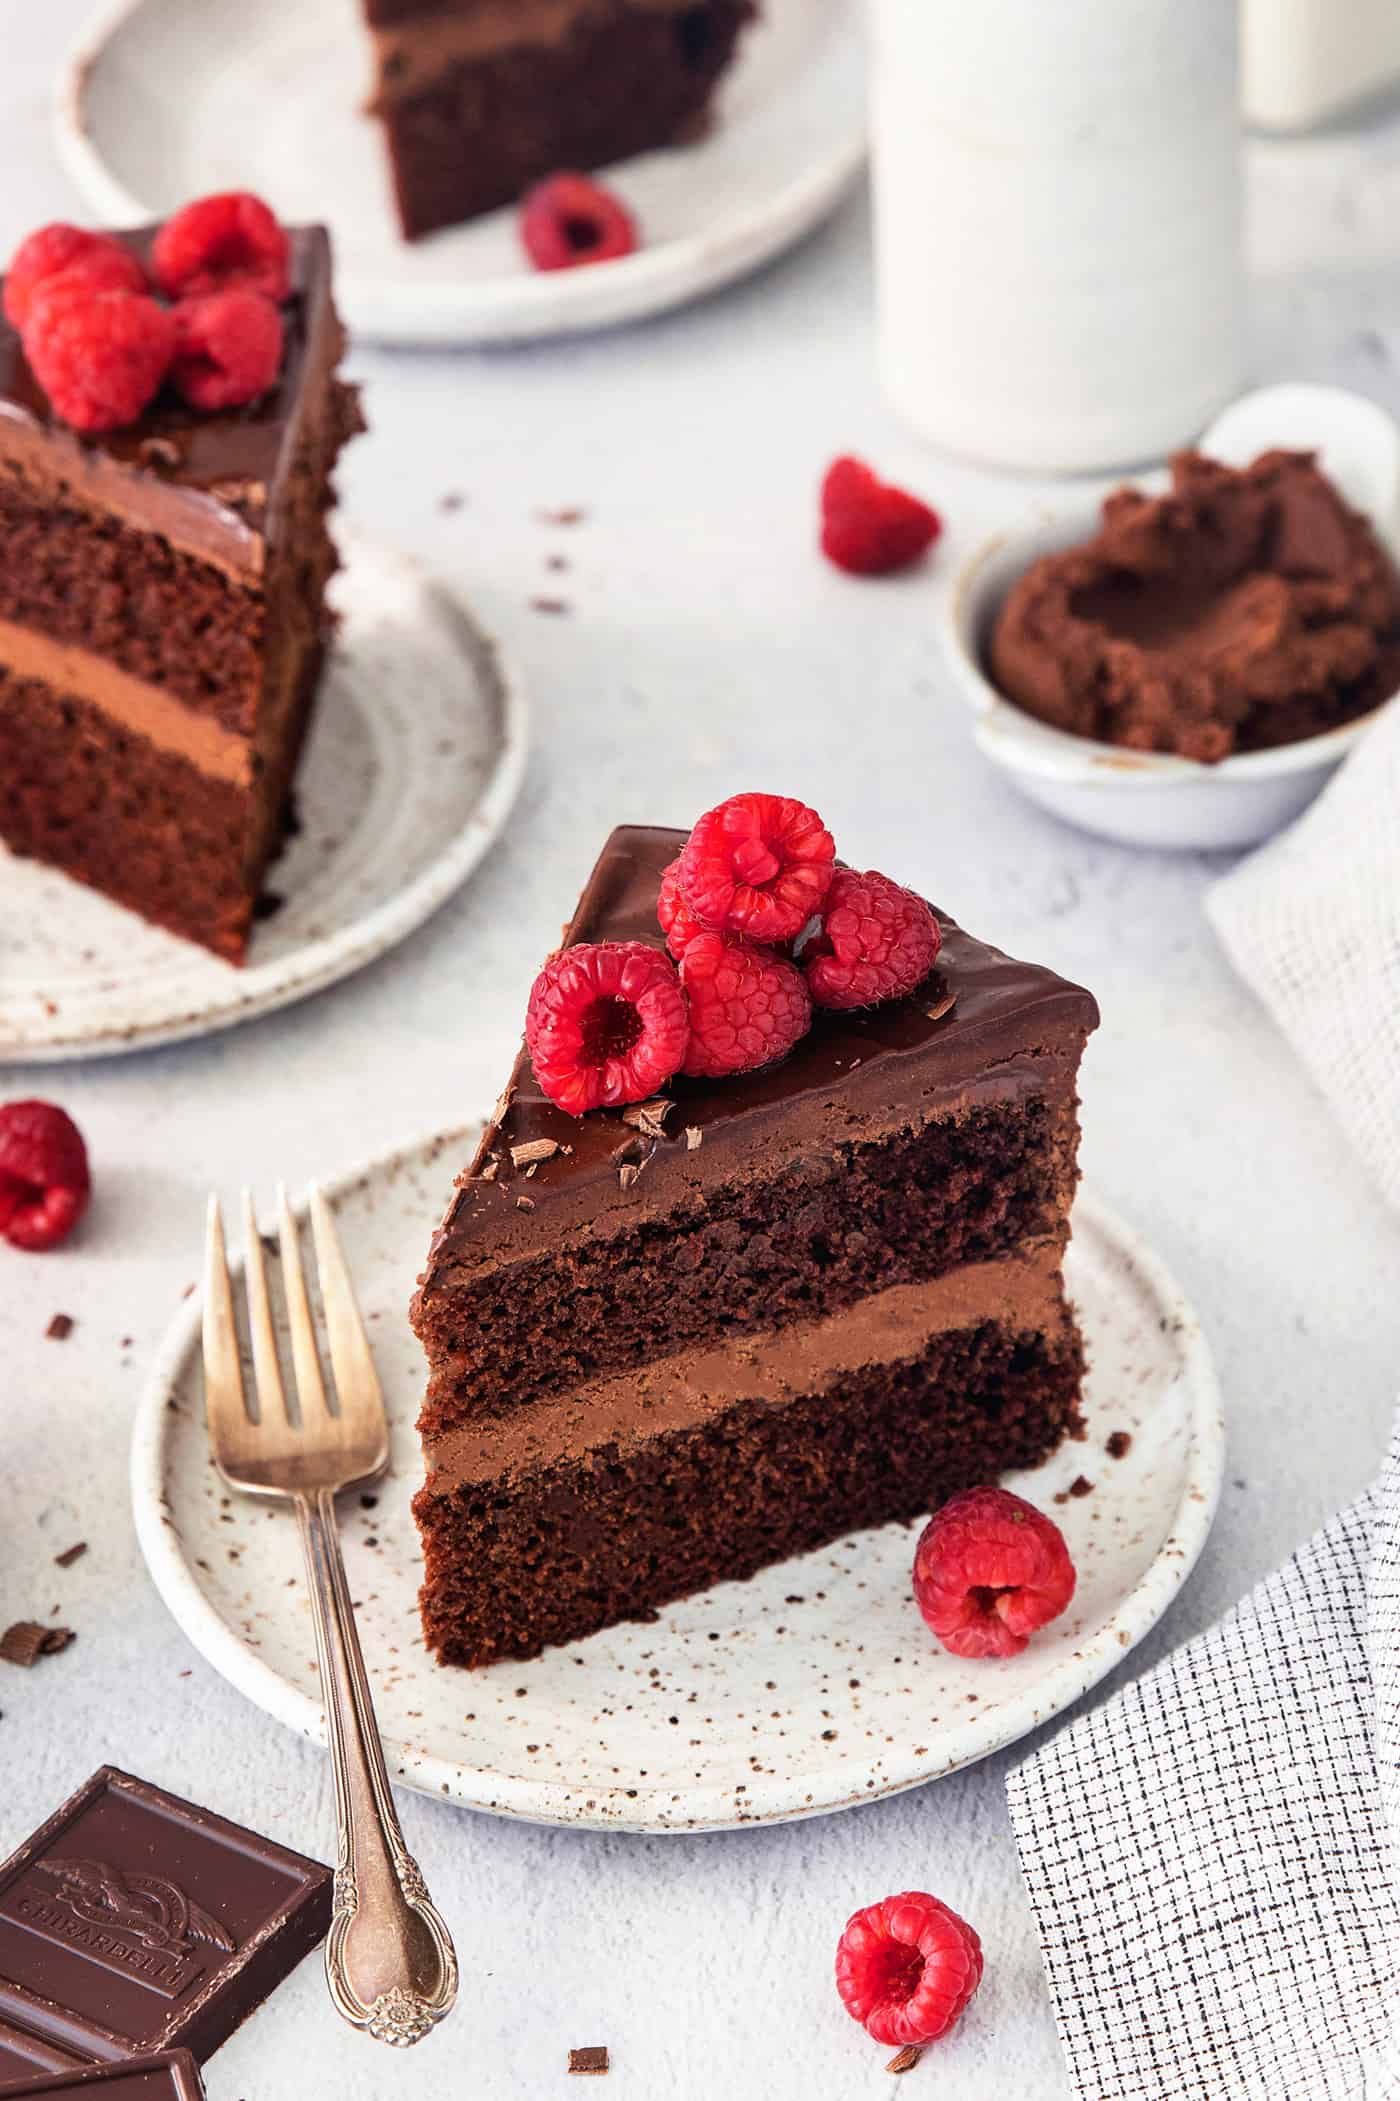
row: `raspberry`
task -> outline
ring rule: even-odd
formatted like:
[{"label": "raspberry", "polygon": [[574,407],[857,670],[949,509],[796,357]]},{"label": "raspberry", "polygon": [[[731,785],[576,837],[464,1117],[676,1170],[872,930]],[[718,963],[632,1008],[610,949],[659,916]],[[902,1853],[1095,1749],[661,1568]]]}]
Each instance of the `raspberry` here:
[{"label": "raspberry", "polygon": [[710,930],[733,932],[769,946],[794,939],[822,904],[830,884],[835,856],[834,844],[817,813],[794,799],[761,793],[743,793],[703,815],[693,829],[679,860],[679,881],[694,917]]},{"label": "raspberry", "polygon": [[929,905],[915,894],[875,871],[861,873],[843,868],[836,871],[824,904],[821,930],[804,945],[802,959],[814,1003],[824,1008],[843,1009],[867,1006],[906,995],[928,975],[941,947],[941,930]]},{"label": "raspberry", "polygon": [[160,389],[173,355],[176,327],[171,314],[152,298],[127,291],[94,290],[81,276],[35,292],[22,338],[27,361],[56,414],[75,428],[92,432],[118,428],[135,421]]},{"label": "raspberry", "polygon": [[667,937],[667,946],[673,956],[680,961],[691,941],[706,930],[692,913],[681,886],[679,875],[680,861],[678,857],[663,872],[660,882],[657,912],[658,921]]},{"label": "raspberry", "polygon": [[913,1589],[920,1613],[944,1647],[960,1657],[1007,1657],[1021,1653],[1033,1632],[1063,1613],[1073,1596],[1077,1577],[1064,1538],[1054,1522],[1028,1502],[998,1487],[979,1487],[956,1495],[931,1518],[918,1543],[913,1566]]},{"label": "raspberry", "polygon": [[16,1246],[33,1252],[54,1248],[70,1234],[88,1205],[90,1182],[86,1147],[77,1127],[62,1109],[40,1100],[22,1100],[0,1106],[0,1233]]},{"label": "raspberry", "polygon": [[617,259],[634,251],[638,245],[637,227],[627,208],[614,193],[577,172],[559,172],[536,185],[524,197],[519,222],[520,238],[530,260],[537,269],[547,271]]},{"label": "raspberry", "polygon": [[836,1951],[836,1983],[845,2007],[875,2041],[888,2046],[925,2045],[944,2035],[964,2012],[982,1980],[983,1960],[979,1938],[973,1928],[936,1897],[910,1890],[856,1912],[847,1923]]},{"label": "raspberry", "polygon": [[163,224],[152,247],[152,269],[161,288],[171,299],[203,296],[238,287],[259,291],[276,304],[287,298],[290,286],[290,241],[273,212],[261,199],[249,192],[216,193],[186,205]]},{"label": "raspberry", "polygon": [[784,1056],[811,1026],[811,1001],[800,971],[793,964],[750,943],[703,930],[690,941],[681,960],[680,975],[689,1003],[690,1037],[681,1071],[695,1077],[721,1077],[762,1067]]},{"label": "raspberry", "polygon": [[89,232],[57,222],[30,235],[17,250],[4,281],[4,313],[15,329],[23,331],[35,292],[54,283],[81,279],[95,288],[143,293],[149,288],[141,262],[112,237]]},{"label": "raspberry", "polygon": [[849,573],[867,575],[884,574],[907,567],[921,556],[942,531],[942,521],[934,510],[907,492],[881,482],[865,464],[849,456],[836,459],[824,478],[821,491],[822,550],[834,564]]},{"label": "raspberry", "polygon": [[202,411],[223,410],[253,401],[273,384],[281,367],[284,330],[279,309],[262,294],[239,286],[229,290],[180,302],[174,311],[177,334],[171,378],[186,402]]},{"label": "raspberry", "polygon": [[527,1007],[526,1038],[538,1082],[549,1099],[568,1113],[579,1117],[591,1109],[647,1099],[680,1068],[689,1036],[686,998],[674,965],[665,955],[641,942],[578,944],[553,957],[536,978]]}]

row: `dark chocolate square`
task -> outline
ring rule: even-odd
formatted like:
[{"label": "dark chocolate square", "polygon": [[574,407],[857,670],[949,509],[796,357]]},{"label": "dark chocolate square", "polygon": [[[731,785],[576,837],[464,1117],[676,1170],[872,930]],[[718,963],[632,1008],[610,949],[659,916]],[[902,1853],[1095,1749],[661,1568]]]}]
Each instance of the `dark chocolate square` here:
[{"label": "dark chocolate square", "polygon": [[5,2101],[29,2101],[29,2097],[48,2097],[77,2096],[82,2101],[205,2101],[205,2091],[195,2059],[184,2049],[132,2059],[120,2064],[88,2067],[27,2080],[16,2086],[4,2086]]},{"label": "dark chocolate square", "polygon": [[205,1810],[112,1768],[103,1768],[0,1868],[0,2015],[58,2047],[90,2060],[111,2061],[182,2046],[207,2059],[324,1935],[329,1921],[332,1877],[326,1868]]}]

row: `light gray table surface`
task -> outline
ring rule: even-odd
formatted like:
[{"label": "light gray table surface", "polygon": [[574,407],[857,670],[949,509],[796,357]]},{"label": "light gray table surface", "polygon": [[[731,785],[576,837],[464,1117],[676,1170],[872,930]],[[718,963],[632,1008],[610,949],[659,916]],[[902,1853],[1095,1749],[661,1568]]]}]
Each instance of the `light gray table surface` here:
[{"label": "light gray table surface", "polygon": [[[1195,1301],[1217,1353],[1232,1441],[1221,1511],[1202,1563],[1165,1623],[1124,1665],[1121,1680],[1210,1622],[1372,1474],[1383,1446],[1400,1360],[1399,1232],[1274,1029],[1234,977],[1202,919],[1202,894],[1225,861],[1135,853],[1079,836],[1025,805],[979,759],[935,645],[938,596],[978,537],[1046,492],[933,457],[895,425],[872,379],[868,216],[861,196],[796,253],[738,289],[646,326],[573,344],[486,354],[351,353],[372,426],[340,475],[346,522],[423,556],[466,595],[524,668],[536,737],[517,816],[477,878],[416,937],[355,979],[287,1013],[186,1047],[80,1066],[0,1072],[0,1099],[39,1092],[64,1102],[87,1132],[98,1194],[72,1249],[43,1259],[0,1248],[0,1620],[58,1610],[79,1639],[28,1674],[0,1666],[0,1854],[103,1759],[122,1764],[325,1857],[334,1842],[327,1759],[245,1702],[202,1662],[167,1616],[139,1559],[125,1497],[128,1424],[158,1339],[197,1270],[204,1193],[321,1174],[490,1105],[511,1056],[529,984],[608,826],[621,818],[682,824],[740,785],[797,791],[821,808],[845,853],[927,889],[975,930],[1093,986],[1105,1016],[1084,1067],[1085,1167],[1097,1188],[1156,1244]],[[884,2057],[840,2011],[829,1976],[835,1937],[853,1907],[904,1886],[932,1886],[977,1923],[987,1944],[987,1983],[964,2026],[915,2077],[944,2101],[1068,2093],[1004,1807],[1005,1756],[920,1792],[825,1821],[702,1839],[628,1839],[510,1825],[405,1794],[403,1820],[458,1938],[465,1986],[455,2019],[417,2053],[396,2058],[343,2029],[310,1962],[208,2067],[211,2101],[385,2101],[428,2092],[466,2101],[562,2093],[568,2045],[607,2042],[615,2098],[882,2093]],[[1357,131],[1250,150],[1257,376],[1339,377],[1400,408],[1400,119],[1379,117]],[[76,10],[4,0],[0,122],[0,252],[43,218],[83,214],[53,159],[46,126],[50,76]],[[929,570],[864,585],[838,576],[815,554],[815,487],[830,456],[856,449],[939,504],[949,529]],[[542,524],[539,509],[574,503],[589,515],[569,531]],[[43,1335],[56,1309],[79,1323],[61,1346]],[[530,610],[540,591],[568,597],[567,618]],[[90,1551],[65,1572],[50,1557],[79,1537]]]}]

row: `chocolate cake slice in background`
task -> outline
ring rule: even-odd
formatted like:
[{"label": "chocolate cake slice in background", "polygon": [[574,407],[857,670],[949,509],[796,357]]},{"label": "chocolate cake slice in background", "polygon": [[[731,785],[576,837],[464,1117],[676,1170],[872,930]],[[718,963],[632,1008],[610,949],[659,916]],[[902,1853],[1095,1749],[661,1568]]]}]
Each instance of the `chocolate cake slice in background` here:
[{"label": "chocolate cake slice in background", "polygon": [[534,182],[561,169],[593,169],[694,136],[702,124],[716,83],[734,55],[741,31],[757,10],[752,0],[506,0],[364,0],[375,53],[371,109],[383,125],[402,230],[409,240],[513,202]]},{"label": "chocolate cake slice in background", "polygon": [[[1090,995],[1046,970],[1013,961],[946,921],[938,971],[912,997],[861,1012],[817,1012],[812,1029],[782,1065],[718,1081],[676,1080],[658,1108],[568,1117],[545,1098],[522,1051],[495,1123],[455,1189],[412,1309],[430,1367],[421,1427],[427,1476],[414,1504],[425,1546],[424,1627],[443,1660],[471,1664],[532,1653],[873,1523],[920,1514],[958,1489],[1045,1458],[1075,1424],[1083,1354],[1060,1274],[1077,1171],[1077,1064],[1098,1012]],[[660,873],[684,845],[683,833],[626,827],[611,835],[564,940],[662,941],[655,914]]]},{"label": "chocolate cake slice in background", "polygon": [[[45,861],[232,962],[242,961],[262,877],[283,841],[291,783],[308,724],[330,626],[324,591],[337,559],[327,528],[333,464],[345,440],[361,427],[355,392],[335,376],[344,341],[332,298],[330,241],[322,228],[292,231],[292,296],[285,309],[286,349],[278,383],[248,408],[201,414],[164,393],[135,426],[82,438],[53,415],[10,324],[0,319],[0,698],[0,837],[14,852]],[[144,256],[154,228],[118,237]]]}]

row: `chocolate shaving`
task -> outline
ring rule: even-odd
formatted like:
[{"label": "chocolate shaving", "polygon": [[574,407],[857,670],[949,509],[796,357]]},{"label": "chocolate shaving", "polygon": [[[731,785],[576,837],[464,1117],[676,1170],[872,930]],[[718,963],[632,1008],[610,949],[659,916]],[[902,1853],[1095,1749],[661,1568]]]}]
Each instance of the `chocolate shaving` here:
[{"label": "chocolate shaving", "polygon": [[549,1138],[541,1138],[512,1146],[510,1152],[513,1165],[518,1168],[532,1166],[551,1158],[560,1150],[558,1142]]},{"label": "chocolate shaving", "polygon": [[935,1021],[941,1019],[951,1011],[956,1004],[957,996],[956,990],[948,993],[934,1006],[927,1010],[928,1019]]},{"label": "chocolate shaving", "polygon": [[71,1629],[60,1627],[47,1627],[35,1622],[21,1621],[13,1624],[0,1635],[0,1659],[23,1668],[29,1668],[43,1655],[60,1652],[75,1638]]},{"label": "chocolate shaving", "polygon": [[555,596],[535,595],[529,601],[531,608],[540,613],[557,616],[567,615],[571,609],[568,601]]},{"label": "chocolate shaving", "polygon": [[885,2069],[892,2074],[902,2074],[914,2068],[920,2061],[923,2053],[920,2047],[906,2044],[887,2064]]},{"label": "chocolate shaving", "polygon": [[656,1097],[648,1101],[631,1105],[622,1112],[622,1121],[649,1137],[658,1139],[664,1136],[665,1119],[676,1105],[667,1097]]},{"label": "chocolate shaving", "polygon": [[609,2052],[606,2046],[587,2046],[569,2049],[568,2068],[569,2074],[600,2075],[606,2074],[610,2067]]},{"label": "chocolate shaving", "polygon": [[74,1317],[66,1313],[58,1312],[52,1316],[46,1330],[47,1339],[66,1340],[73,1330],[75,1325]]},{"label": "chocolate shaving", "polygon": [[534,1200],[521,1193],[515,1200],[516,1208],[525,1211],[533,1211],[536,1207]]},{"label": "chocolate shaving", "polygon": [[488,1157],[475,1179],[486,1182],[490,1182],[495,1180],[499,1171],[499,1162],[493,1155]]},{"label": "chocolate shaving", "polygon": [[588,513],[580,506],[567,506],[553,509],[541,509],[538,515],[541,521],[548,524],[562,526],[570,526],[582,522]]},{"label": "chocolate shaving", "polygon": [[65,1569],[71,1566],[87,1552],[87,1542],[79,1541],[54,1557],[56,1565]]},{"label": "chocolate shaving", "polygon": [[624,1161],[619,1169],[619,1179],[620,1187],[625,1191],[633,1187],[639,1179],[643,1170],[641,1165],[635,1162]]},{"label": "chocolate shaving", "polygon": [[1112,1432],[1106,1441],[1105,1449],[1112,1458],[1121,1459],[1127,1455],[1132,1443],[1131,1433],[1125,1430],[1117,1430]]},{"label": "chocolate shaving", "polygon": [[498,1128],[504,1120],[508,1112],[515,1093],[515,1085],[511,1081],[503,1090],[494,1106],[489,1122],[492,1129]]},{"label": "chocolate shaving", "polygon": [[701,1127],[687,1126],[685,1132],[687,1151],[694,1151],[699,1149],[703,1140],[703,1131]]},{"label": "chocolate shaving", "polygon": [[148,437],[142,441],[138,449],[138,455],[142,464],[153,467],[175,469],[180,465],[180,449],[171,439],[159,437]]}]

